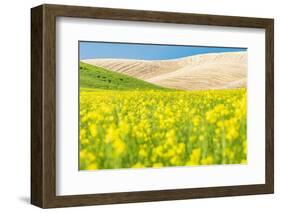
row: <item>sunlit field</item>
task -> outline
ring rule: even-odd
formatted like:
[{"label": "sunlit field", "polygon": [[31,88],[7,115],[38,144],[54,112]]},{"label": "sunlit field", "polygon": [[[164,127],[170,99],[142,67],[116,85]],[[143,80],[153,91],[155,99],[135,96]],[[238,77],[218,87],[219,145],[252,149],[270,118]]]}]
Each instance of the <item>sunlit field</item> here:
[{"label": "sunlit field", "polygon": [[164,91],[160,89],[130,90],[113,90],[86,88],[80,88],[80,170],[138,168],[206,165],[231,164],[243,164],[247,162],[246,116],[247,93],[245,89],[194,91]]}]

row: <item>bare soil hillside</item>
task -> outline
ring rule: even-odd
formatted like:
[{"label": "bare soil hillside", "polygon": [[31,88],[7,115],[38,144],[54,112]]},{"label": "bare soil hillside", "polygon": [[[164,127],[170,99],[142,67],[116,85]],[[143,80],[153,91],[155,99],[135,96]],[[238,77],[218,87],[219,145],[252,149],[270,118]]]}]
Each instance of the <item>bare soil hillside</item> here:
[{"label": "bare soil hillside", "polygon": [[195,90],[218,89],[239,88],[246,87],[247,80],[247,52],[229,52],[225,53],[216,53],[204,54],[169,60],[155,60],[151,61],[145,60],[110,59],[95,59],[83,60],[83,62],[108,69],[117,72],[125,74],[158,85],[170,88],[174,88],[184,90]]}]

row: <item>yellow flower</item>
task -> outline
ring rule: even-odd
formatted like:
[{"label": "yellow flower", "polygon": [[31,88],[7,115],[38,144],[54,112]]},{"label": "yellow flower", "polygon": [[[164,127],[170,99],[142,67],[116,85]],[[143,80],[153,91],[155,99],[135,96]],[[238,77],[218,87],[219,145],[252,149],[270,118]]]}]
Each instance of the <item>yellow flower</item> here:
[{"label": "yellow flower", "polygon": [[175,156],[170,159],[170,163],[174,166],[177,166],[179,164],[179,160],[177,156]]},{"label": "yellow flower", "polygon": [[221,120],[217,122],[217,126],[219,127],[223,127],[224,124],[223,121],[222,122]]},{"label": "yellow flower", "polygon": [[83,158],[81,159],[85,159],[85,158],[87,154],[86,150],[81,150],[79,154],[80,154],[80,159]]},{"label": "yellow flower", "polygon": [[145,166],[141,163],[140,162],[136,163],[136,164],[131,167],[133,168],[144,168]]},{"label": "yellow flower", "polygon": [[183,143],[179,143],[177,147],[176,152],[178,154],[182,154],[184,152],[185,148],[185,144]]},{"label": "yellow flower", "polygon": [[198,126],[200,123],[200,116],[195,116],[192,120],[192,122],[194,126]]},{"label": "yellow flower", "polygon": [[208,111],[206,114],[206,120],[210,123],[215,123],[217,118],[216,117],[215,112],[211,111]]},{"label": "yellow flower", "polygon": [[95,154],[86,150],[81,150],[80,153],[80,159],[90,161],[88,162],[92,162],[96,160],[96,158]]},{"label": "yellow flower", "polygon": [[172,149],[169,149],[167,153],[165,155],[168,157],[172,157],[176,155],[176,151],[175,150],[171,148]]},{"label": "yellow flower", "polygon": [[163,147],[161,146],[159,146],[155,148],[155,152],[158,156],[162,156],[163,152]]},{"label": "yellow flower", "polygon": [[105,142],[108,143],[109,143],[117,139],[118,139],[118,131],[114,126],[110,126],[107,131],[105,138]]},{"label": "yellow flower", "polygon": [[224,156],[227,157],[232,163],[232,161],[234,158],[234,152],[228,148],[225,148],[224,151]]},{"label": "yellow flower", "polygon": [[126,144],[120,140],[116,140],[115,142],[114,140],[113,146],[117,154],[119,155],[123,153],[126,147]]},{"label": "yellow flower", "polygon": [[97,133],[97,128],[95,124],[91,124],[93,125],[90,125],[89,129],[92,136],[92,137],[96,137],[98,132]]},{"label": "yellow flower", "polygon": [[227,132],[226,134],[226,138],[230,141],[236,139],[238,137],[238,133],[236,129],[234,127],[230,127]]},{"label": "yellow flower", "polygon": [[81,140],[86,137],[86,133],[85,129],[81,129],[80,132],[80,140]]},{"label": "yellow flower", "polygon": [[166,133],[167,142],[165,142],[169,145],[173,145],[173,143],[174,143],[176,138],[175,135],[175,130],[173,129],[169,131]]},{"label": "yellow flower", "polygon": [[119,123],[119,127],[120,129],[122,134],[127,134],[129,132],[130,128],[130,127],[126,121],[122,121]]},{"label": "yellow flower", "polygon": [[98,168],[96,163],[92,163],[88,165],[87,170],[94,170],[98,169]]},{"label": "yellow flower", "polygon": [[201,153],[201,149],[199,148],[195,148],[197,149],[193,149],[189,160],[187,163],[187,165],[198,165],[200,161]]},{"label": "yellow flower", "polygon": [[217,128],[215,130],[216,135],[220,135],[221,133],[221,129]]},{"label": "yellow flower", "polygon": [[199,136],[199,141],[201,141],[201,142],[205,140],[205,137],[202,135]]},{"label": "yellow flower", "polygon": [[163,164],[161,163],[154,163],[153,166],[153,168],[158,168],[163,167]]},{"label": "yellow flower", "polygon": [[208,165],[213,164],[213,157],[211,156],[209,156],[201,160],[201,164],[204,165]]},{"label": "yellow flower", "polygon": [[143,157],[147,157],[148,153],[144,150],[146,149],[141,148],[139,151],[139,156]]}]

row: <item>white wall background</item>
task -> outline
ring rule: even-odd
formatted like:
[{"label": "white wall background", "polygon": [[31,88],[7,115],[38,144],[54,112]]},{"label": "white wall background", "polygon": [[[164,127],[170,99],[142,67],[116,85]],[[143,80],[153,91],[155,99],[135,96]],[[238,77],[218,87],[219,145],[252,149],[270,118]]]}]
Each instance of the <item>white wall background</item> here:
[{"label": "white wall background", "polygon": [[230,213],[259,211],[276,212],[281,205],[281,187],[279,179],[281,178],[281,154],[279,142],[281,138],[281,114],[280,110],[281,102],[281,86],[280,63],[278,59],[281,55],[280,46],[281,15],[279,1],[275,0],[257,1],[236,0],[232,1],[226,0],[156,0],[143,0],[139,1],[133,0],[95,0],[90,1],[66,0],[44,2],[37,0],[27,0],[23,1],[10,0],[1,2],[0,11],[0,23],[1,29],[0,38],[0,70],[1,74],[0,81],[0,144],[0,162],[1,167],[0,180],[0,212],[9,212],[19,210],[23,212],[38,212],[42,210],[29,204],[30,180],[30,8],[43,3],[49,3],[79,5],[121,8],[154,10],[225,15],[232,15],[275,18],[275,181],[275,195],[244,196],[240,197],[218,198],[160,202],[115,205],[88,207],[65,208],[48,210],[51,212],[78,212],[82,211],[87,212],[136,212],[154,211],[161,212],[226,212]]}]

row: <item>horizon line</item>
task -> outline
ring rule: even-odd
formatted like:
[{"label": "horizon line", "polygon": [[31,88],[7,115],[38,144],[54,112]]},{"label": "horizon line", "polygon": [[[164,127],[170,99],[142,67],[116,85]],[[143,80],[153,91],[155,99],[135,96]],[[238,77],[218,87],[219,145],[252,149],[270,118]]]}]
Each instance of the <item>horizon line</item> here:
[{"label": "horizon line", "polygon": [[110,42],[81,41],[78,41],[79,60],[100,59],[107,59],[146,60],[171,60],[195,55],[213,53],[239,52],[245,52],[249,48],[235,47],[228,47],[206,46],[184,45],[162,44],[154,44],[132,43]]},{"label": "horizon line", "polygon": [[127,58],[92,58],[80,59],[79,61],[93,60],[97,59],[98,60],[120,60],[137,61],[170,61],[183,59],[195,56],[202,55],[220,54],[231,53],[242,53],[247,51],[228,51],[226,52],[217,52],[201,53],[196,54],[180,57],[176,58],[164,59],[143,59]]}]

